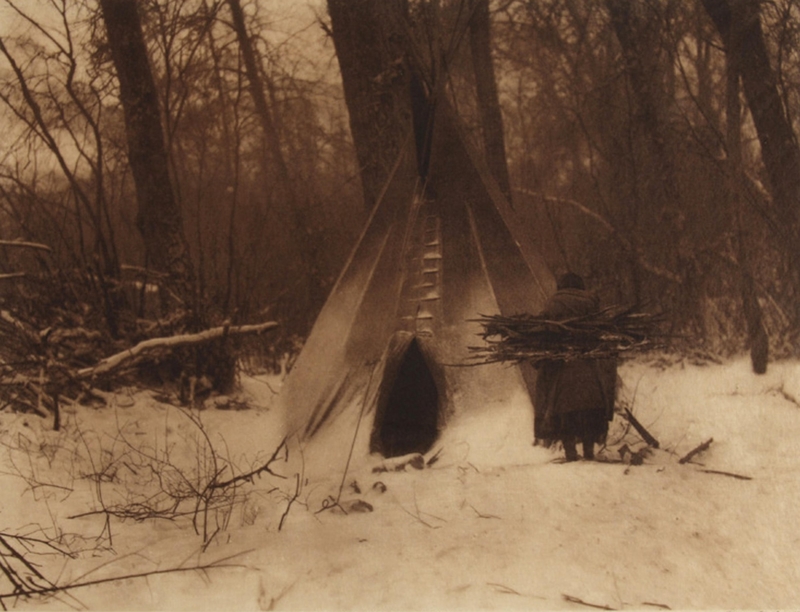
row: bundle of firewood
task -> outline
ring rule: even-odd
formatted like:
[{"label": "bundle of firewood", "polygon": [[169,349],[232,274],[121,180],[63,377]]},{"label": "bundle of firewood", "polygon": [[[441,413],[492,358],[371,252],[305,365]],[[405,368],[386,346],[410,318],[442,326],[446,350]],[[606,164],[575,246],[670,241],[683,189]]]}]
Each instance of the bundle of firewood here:
[{"label": "bundle of firewood", "polygon": [[664,320],[663,315],[645,313],[630,307],[613,306],[593,314],[562,320],[552,320],[541,316],[527,315],[505,316],[501,315],[483,316],[475,320],[483,326],[483,331],[479,334],[487,344],[469,348],[476,363],[516,362],[568,361],[585,358],[614,358],[625,352],[649,350],[661,345],[665,336],[659,329]]}]

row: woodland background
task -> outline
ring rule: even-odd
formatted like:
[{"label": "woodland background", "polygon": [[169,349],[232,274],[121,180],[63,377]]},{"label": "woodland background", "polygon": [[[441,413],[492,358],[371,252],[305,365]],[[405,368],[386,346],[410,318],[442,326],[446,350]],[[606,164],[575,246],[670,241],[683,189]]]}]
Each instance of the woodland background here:
[{"label": "woodland background", "polygon": [[[145,374],[158,383],[190,375],[207,377],[212,388],[231,384],[235,366],[275,368],[301,345],[368,217],[395,157],[411,108],[410,75],[418,74],[427,90],[442,82],[475,148],[481,152],[554,272],[580,272],[608,303],[630,303],[667,312],[671,332],[684,347],[724,355],[751,349],[755,365],[794,352],[800,323],[800,149],[797,139],[800,92],[800,4],[795,0],[337,0],[305,3],[271,0],[0,0],[0,252],[0,331],[5,375],[46,375],[53,397],[75,383],[69,372],[148,338],[195,332],[208,327],[276,320],[281,325],[266,337],[219,341],[214,349],[161,360]],[[2,392],[7,403],[25,396],[18,379]]]}]

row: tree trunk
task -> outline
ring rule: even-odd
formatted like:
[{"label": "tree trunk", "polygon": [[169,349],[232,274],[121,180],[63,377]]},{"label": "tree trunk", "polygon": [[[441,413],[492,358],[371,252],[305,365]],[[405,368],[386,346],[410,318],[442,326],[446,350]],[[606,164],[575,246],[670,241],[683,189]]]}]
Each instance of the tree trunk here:
[{"label": "tree trunk", "polygon": [[138,206],[137,225],[143,237],[148,267],[166,274],[173,289],[182,299],[191,304],[194,291],[194,274],[183,229],[181,213],[175,199],[168,171],[168,164],[155,85],[147,54],[136,0],[99,0],[106,27],[109,47],[120,85],[120,99],[124,112],[129,160],[136,188]]},{"label": "tree trunk", "polygon": [[276,221],[273,227],[264,230],[271,243],[271,247],[284,263],[281,270],[275,272],[280,291],[285,297],[277,308],[287,321],[286,326],[290,332],[304,334],[312,321],[308,319],[308,311],[315,312],[325,301],[314,255],[319,249],[306,222],[303,209],[293,184],[286,158],[283,152],[274,114],[267,101],[264,80],[261,75],[258,56],[248,32],[240,0],[227,0],[239,46],[245,66],[249,91],[262,129],[268,155],[262,159],[262,170],[265,182],[272,174],[272,166],[277,176],[278,188],[272,199]]},{"label": "tree trunk", "polygon": [[673,152],[667,141],[663,105],[667,99],[661,92],[663,71],[673,69],[658,57],[658,41],[652,39],[656,30],[651,22],[653,17],[640,13],[650,5],[628,0],[605,0],[613,28],[620,45],[627,75],[636,102],[637,114],[633,119],[643,131],[649,156],[655,169],[652,197],[655,201],[646,204],[654,207],[655,219],[662,227],[660,240],[654,242],[653,247],[661,247],[663,256],[677,270],[680,284],[674,287],[676,299],[675,311],[685,324],[691,324],[698,330],[703,329],[698,310],[698,290],[690,242],[683,239],[683,199],[679,187],[679,179]]},{"label": "tree trunk", "polygon": [[[747,327],[747,334],[753,372],[763,374],[767,369],[769,353],[769,339],[763,324],[762,310],[757,297],[749,253],[752,240],[748,229],[749,223],[745,220],[746,212],[742,196],[742,181],[743,175],[741,145],[741,113],[738,58],[735,54],[726,54],[726,141],[729,164],[729,192],[733,215],[737,227],[736,252],[740,274],[740,287],[743,311]],[[733,29],[729,29],[728,38],[725,42],[726,48],[735,48],[738,43]]]},{"label": "tree trunk", "polygon": [[[760,20],[759,4],[750,0],[703,0],[703,4],[726,45],[726,52],[736,64],[761,145],[762,157],[769,179],[776,217],[775,230],[783,248],[791,259],[791,283],[796,299],[800,283],[800,148],[782,103],[776,76],[771,66]],[[793,313],[795,327],[800,326],[800,304]]]},{"label": "tree trunk", "polygon": [[260,75],[255,51],[248,34],[240,1],[236,0],[226,0],[231,12],[234,29],[236,33],[245,66],[250,92],[266,141],[267,147],[270,153],[271,162],[275,165],[283,193],[292,207],[297,204],[286,161],[280,146],[280,141],[264,91],[264,85]]},{"label": "tree trunk", "polygon": [[412,126],[412,111],[410,89],[410,70],[406,57],[407,0],[328,0],[328,8],[331,20],[333,41],[340,67],[351,129],[361,173],[365,205],[369,211],[374,206],[388,178]]},{"label": "tree trunk", "polygon": [[503,122],[491,51],[491,39],[489,5],[489,0],[472,0],[472,13],[469,24],[470,45],[473,68],[475,75],[476,91],[481,120],[485,155],[488,167],[507,199],[511,202],[511,189],[506,155]]}]

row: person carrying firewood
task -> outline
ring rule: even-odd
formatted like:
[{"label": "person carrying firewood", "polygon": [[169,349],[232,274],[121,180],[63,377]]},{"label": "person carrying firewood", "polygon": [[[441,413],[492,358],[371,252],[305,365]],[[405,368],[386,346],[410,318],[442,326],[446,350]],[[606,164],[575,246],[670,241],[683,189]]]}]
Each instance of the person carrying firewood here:
[{"label": "person carrying firewood", "polygon": [[[560,440],[564,448],[567,462],[578,461],[577,442],[582,442],[584,459],[590,460],[594,458],[594,445],[604,441],[608,431],[608,423],[613,417],[617,368],[615,359],[579,358],[568,360],[544,360],[537,363],[538,375],[535,402],[535,437],[539,440]],[[596,293],[586,290],[583,279],[575,273],[568,273],[558,277],[556,293],[548,300],[540,317],[554,321],[564,321],[597,313],[600,306]]]}]

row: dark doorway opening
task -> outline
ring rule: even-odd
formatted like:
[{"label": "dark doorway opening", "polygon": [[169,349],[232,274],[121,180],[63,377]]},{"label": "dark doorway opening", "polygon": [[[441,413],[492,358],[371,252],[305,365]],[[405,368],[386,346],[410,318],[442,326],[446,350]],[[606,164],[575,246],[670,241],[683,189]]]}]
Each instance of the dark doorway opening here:
[{"label": "dark doorway opening", "polygon": [[414,452],[425,453],[430,449],[438,436],[439,406],[439,394],[434,377],[430,370],[416,338],[413,338],[400,359],[399,364],[391,364],[397,369],[392,381],[391,370],[395,369],[388,366],[383,384],[387,386],[381,389],[371,441],[371,451],[380,453],[386,457],[399,456]]}]

